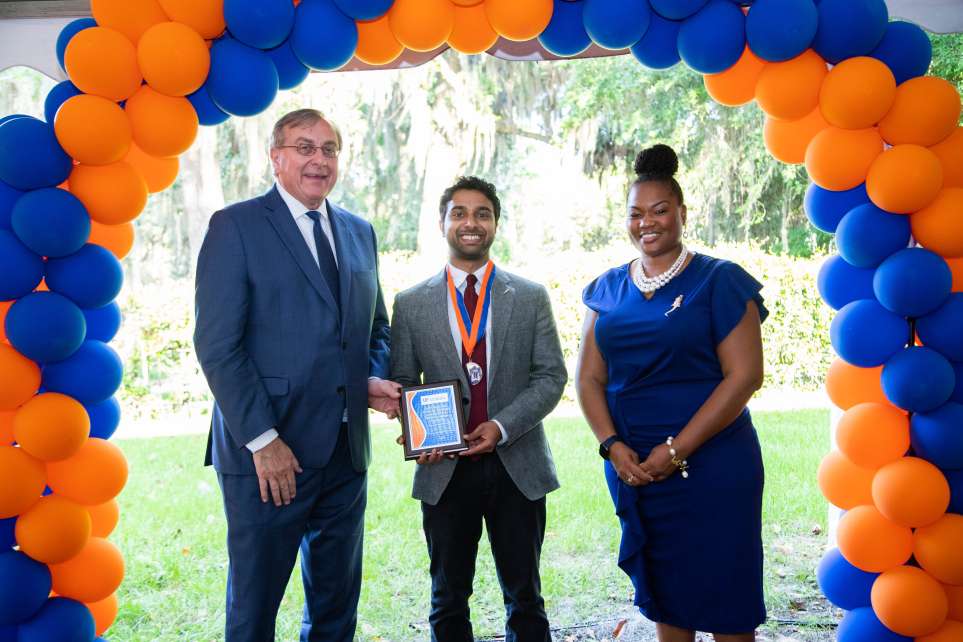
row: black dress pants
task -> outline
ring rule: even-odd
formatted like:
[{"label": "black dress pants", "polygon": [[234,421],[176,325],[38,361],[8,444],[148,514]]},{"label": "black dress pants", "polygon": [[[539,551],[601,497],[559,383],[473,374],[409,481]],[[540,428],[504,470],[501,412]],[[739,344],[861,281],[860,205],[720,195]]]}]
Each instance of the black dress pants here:
[{"label": "black dress pants", "polygon": [[433,642],[471,642],[473,638],[468,600],[472,594],[476,555],[484,518],[506,609],[506,642],[551,642],[548,622],[540,592],[539,559],[545,530],[546,506],[544,497],[531,501],[518,490],[495,453],[473,460],[461,459],[438,505],[422,503],[423,523],[429,553],[432,584],[430,622]]}]

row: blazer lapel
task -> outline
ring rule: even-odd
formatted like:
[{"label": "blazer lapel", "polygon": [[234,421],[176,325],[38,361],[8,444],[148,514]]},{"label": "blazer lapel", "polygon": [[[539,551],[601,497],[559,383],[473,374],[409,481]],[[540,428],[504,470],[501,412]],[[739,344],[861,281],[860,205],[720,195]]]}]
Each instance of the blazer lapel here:
[{"label": "blazer lapel", "polygon": [[427,303],[423,310],[425,326],[429,336],[439,337],[437,344],[442,354],[442,358],[446,363],[446,369],[457,373],[457,377],[461,383],[463,395],[467,395],[469,390],[468,382],[461,361],[461,354],[452,337],[448,314],[450,304],[448,300],[446,270],[442,271],[428,282],[426,295]]},{"label": "blazer lapel", "polygon": [[337,258],[339,277],[342,323],[342,327],[347,327],[347,318],[350,308],[351,282],[351,275],[354,263],[355,236],[343,211],[327,201],[327,208],[335,242],[335,250]]},{"label": "blazer lapel", "polygon": [[507,339],[514,307],[515,289],[511,283],[510,277],[497,270],[493,284],[491,311],[492,317],[493,351],[491,355],[488,377],[490,381],[498,381],[495,377]]}]

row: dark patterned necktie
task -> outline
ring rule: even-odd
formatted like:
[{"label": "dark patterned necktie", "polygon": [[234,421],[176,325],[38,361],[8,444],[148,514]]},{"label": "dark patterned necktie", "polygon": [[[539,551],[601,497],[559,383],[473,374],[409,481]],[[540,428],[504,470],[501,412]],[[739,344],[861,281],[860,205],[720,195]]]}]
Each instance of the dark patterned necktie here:
[{"label": "dark patterned necktie", "polygon": [[[476,344],[470,360],[463,346],[462,351],[462,361],[463,367],[471,360],[483,370],[481,379],[476,385],[470,385],[470,394],[471,404],[468,422],[467,431],[471,432],[480,424],[488,420],[487,385],[487,356],[486,337],[483,336]],[[477,277],[473,274],[468,274],[464,295],[464,302],[470,317],[473,318],[478,302],[478,296],[476,289]]]},{"label": "dark patterned necktie", "polygon": [[[320,212],[312,210],[305,213],[313,220],[313,233],[320,270],[332,294],[339,309],[340,309],[340,287],[337,263],[335,261],[333,249],[327,237],[324,233],[320,221]],[[331,226],[333,235],[333,221],[329,215],[329,223]]]}]

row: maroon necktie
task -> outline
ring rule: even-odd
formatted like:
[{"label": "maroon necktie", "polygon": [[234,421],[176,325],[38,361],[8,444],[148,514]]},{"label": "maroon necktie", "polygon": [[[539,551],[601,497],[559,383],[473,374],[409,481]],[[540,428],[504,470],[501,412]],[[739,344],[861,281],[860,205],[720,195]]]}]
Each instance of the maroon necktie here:
[{"label": "maroon necktie", "polygon": [[[480,424],[488,420],[487,387],[487,362],[486,337],[482,337],[477,343],[470,360],[479,365],[482,371],[482,378],[476,385],[470,385],[470,397],[471,403],[467,429],[469,433],[473,431]],[[478,278],[473,274],[468,274],[464,295],[464,302],[469,314],[473,319],[478,301],[478,297],[475,287]],[[462,361],[463,367],[470,361],[463,345],[462,350]]]}]

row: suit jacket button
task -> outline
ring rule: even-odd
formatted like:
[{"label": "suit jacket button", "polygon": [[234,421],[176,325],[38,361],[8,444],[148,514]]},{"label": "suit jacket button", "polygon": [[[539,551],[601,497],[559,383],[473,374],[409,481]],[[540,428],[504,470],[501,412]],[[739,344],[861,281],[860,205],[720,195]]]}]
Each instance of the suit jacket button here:
[{"label": "suit jacket button", "polygon": [[343,386],[339,386],[337,389],[337,393],[342,396],[344,396],[345,392],[345,387]]},{"label": "suit jacket button", "polygon": [[347,349],[347,342],[342,342],[342,349],[345,350]]}]

